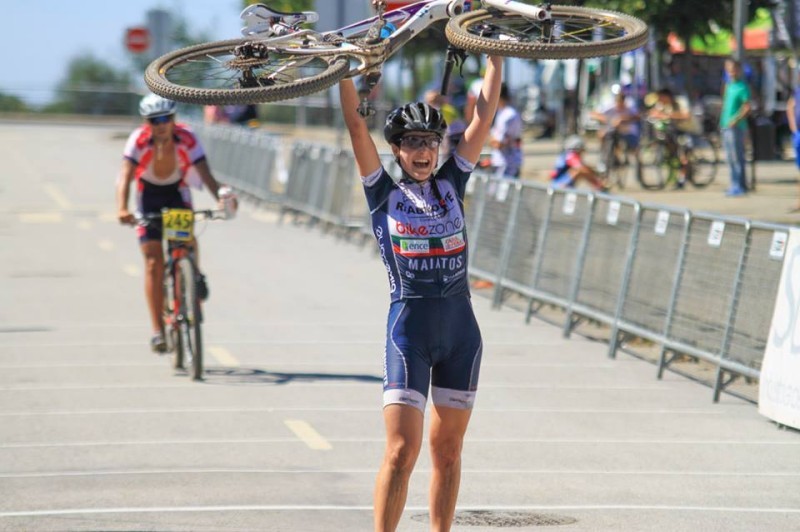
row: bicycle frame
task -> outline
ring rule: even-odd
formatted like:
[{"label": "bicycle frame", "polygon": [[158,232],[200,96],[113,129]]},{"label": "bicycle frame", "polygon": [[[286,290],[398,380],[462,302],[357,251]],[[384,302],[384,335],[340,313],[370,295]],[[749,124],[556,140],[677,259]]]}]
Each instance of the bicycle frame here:
[{"label": "bicycle frame", "polygon": [[[336,42],[327,55],[352,55],[361,58],[361,64],[351,69],[348,78],[378,70],[383,62],[393,55],[402,47],[430,25],[470,10],[472,6],[472,0],[424,0],[419,2],[398,8],[349,25],[339,29],[321,33],[306,29],[280,36],[271,36],[258,40],[279,49],[282,42],[294,41],[301,36],[321,45]],[[547,20],[550,16],[549,9],[524,4],[511,0],[481,0],[487,6],[512,12],[541,21]],[[374,25],[380,21],[389,22],[397,28],[386,38],[371,46],[347,41],[339,42],[341,38],[352,39],[365,36]],[[325,55],[325,51],[317,47],[311,47],[307,49],[291,48],[292,54],[315,56]]]}]

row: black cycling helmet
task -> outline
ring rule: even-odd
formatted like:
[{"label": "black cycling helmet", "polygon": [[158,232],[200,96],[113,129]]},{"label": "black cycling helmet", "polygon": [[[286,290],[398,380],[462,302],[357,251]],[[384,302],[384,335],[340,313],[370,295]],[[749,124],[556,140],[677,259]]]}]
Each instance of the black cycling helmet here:
[{"label": "black cycling helmet", "polygon": [[442,139],[447,128],[447,124],[439,110],[423,102],[408,103],[392,111],[387,117],[384,128],[384,138],[391,144],[396,144],[403,135],[410,132],[434,132]]}]

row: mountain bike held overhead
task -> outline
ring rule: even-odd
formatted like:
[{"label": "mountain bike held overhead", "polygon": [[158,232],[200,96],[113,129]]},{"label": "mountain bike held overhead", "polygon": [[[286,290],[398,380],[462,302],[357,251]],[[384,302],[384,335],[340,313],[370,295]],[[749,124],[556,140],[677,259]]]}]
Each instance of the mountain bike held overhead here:
[{"label": "mountain bike held overhead", "polygon": [[378,82],[381,66],[405,44],[433,24],[443,23],[448,41],[454,46],[448,52],[446,79],[460,52],[535,59],[568,59],[620,54],[643,46],[647,40],[647,25],[630,15],[604,10],[546,4],[535,6],[509,0],[482,0],[480,10],[467,0],[424,0],[389,11],[379,8],[378,15],[332,31],[321,33],[305,27],[315,16],[309,12],[281,13],[261,3],[243,10],[244,38],[205,43],[168,53],[149,64],[144,79],[153,92],[174,100],[188,103],[218,105],[279,101],[312,94],[332,86],[344,78],[364,75],[370,85]]}]

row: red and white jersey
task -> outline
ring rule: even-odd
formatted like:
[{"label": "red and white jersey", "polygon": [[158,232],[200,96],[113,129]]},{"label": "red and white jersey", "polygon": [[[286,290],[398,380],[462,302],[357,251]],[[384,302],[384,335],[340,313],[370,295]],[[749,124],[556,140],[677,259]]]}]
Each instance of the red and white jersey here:
[{"label": "red and white jersey", "polygon": [[155,185],[171,185],[186,180],[188,172],[193,165],[205,158],[205,153],[199,140],[185,124],[174,124],[174,138],[178,164],[175,172],[167,178],[156,177],[153,171],[152,161],[156,154],[152,134],[152,130],[149,124],[145,124],[134,130],[128,138],[122,155],[136,165],[135,176],[137,180],[143,180]]}]

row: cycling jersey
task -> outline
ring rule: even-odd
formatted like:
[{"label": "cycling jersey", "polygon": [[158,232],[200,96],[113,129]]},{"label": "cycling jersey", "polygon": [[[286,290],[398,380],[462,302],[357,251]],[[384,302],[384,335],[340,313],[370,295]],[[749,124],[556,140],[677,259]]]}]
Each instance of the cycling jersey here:
[{"label": "cycling jersey", "polygon": [[[184,124],[175,124],[173,135],[176,152],[176,167],[172,174],[164,178],[156,176],[153,170],[153,159],[155,155],[155,148],[150,125],[146,124],[131,132],[124,148],[123,156],[135,165],[137,211],[144,213],[160,212],[162,208],[192,208],[191,195],[187,179],[192,166],[206,157],[201,144],[194,134]],[[152,223],[145,227],[139,226],[136,231],[140,241],[153,240],[160,240],[162,236],[160,224]]]},{"label": "cycling jersey", "polygon": [[383,168],[363,179],[374,231],[388,275],[392,302],[390,307],[384,356],[384,404],[406,404],[424,412],[430,384],[433,404],[466,410],[472,408],[477,386],[482,347],[481,335],[471,307],[467,274],[467,239],[463,208],[466,183],[475,166],[455,153],[427,182],[407,180],[395,183]]},{"label": "cycling jersey", "polygon": [[463,209],[463,198],[467,181],[474,166],[459,156],[455,155],[446,161],[435,175],[423,182],[404,180],[396,184],[383,168],[362,179],[372,219],[373,228],[388,275],[392,301],[413,298],[445,297],[469,292],[467,274],[467,237]]}]

